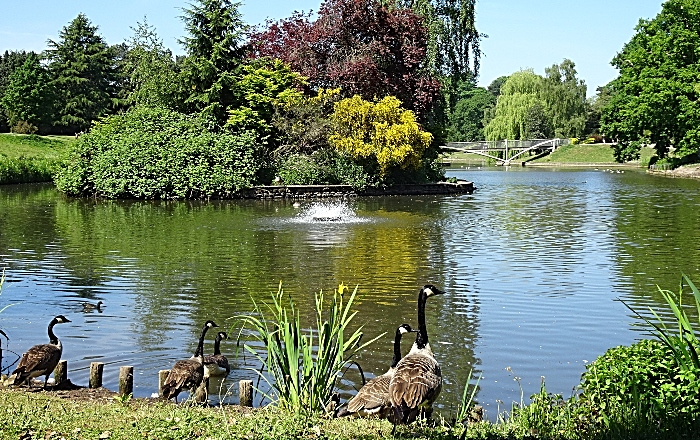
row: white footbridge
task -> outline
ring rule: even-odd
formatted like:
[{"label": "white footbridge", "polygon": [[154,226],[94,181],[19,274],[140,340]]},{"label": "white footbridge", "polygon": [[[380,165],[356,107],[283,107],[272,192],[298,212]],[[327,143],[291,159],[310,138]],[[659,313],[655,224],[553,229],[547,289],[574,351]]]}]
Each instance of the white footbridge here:
[{"label": "white footbridge", "polygon": [[440,148],[447,151],[456,151],[475,154],[487,157],[496,160],[498,164],[508,166],[514,160],[525,153],[530,151],[543,150],[543,152],[549,153],[555,150],[559,147],[570,143],[570,139],[566,138],[557,138],[553,139],[512,140],[488,141],[466,142],[451,142]]}]

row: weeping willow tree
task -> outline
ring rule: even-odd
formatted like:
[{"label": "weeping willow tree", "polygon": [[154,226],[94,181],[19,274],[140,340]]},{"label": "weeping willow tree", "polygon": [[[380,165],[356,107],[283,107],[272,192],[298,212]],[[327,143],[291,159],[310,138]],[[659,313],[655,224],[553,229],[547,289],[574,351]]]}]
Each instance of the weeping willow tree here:
[{"label": "weeping willow tree", "polygon": [[530,69],[517,72],[511,75],[502,86],[495,110],[495,116],[484,129],[486,140],[519,139],[525,138],[529,130],[528,123],[532,108],[546,108],[546,104],[543,98],[544,84],[544,79]]},{"label": "weeping willow tree", "polygon": [[455,107],[457,99],[456,89],[460,83],[466,81],[475,81],[479,71],[481,54],[480,41],[485,35],[478,32],[475,25],[475,8],[476,0],[389,0],[397,7],[405,7],[410,8],[424,19],[424,23],[428,30],[428,45],[426,57],[426,68],[438,75],[442,80],[443,90],[445,94],[450,111]]}]

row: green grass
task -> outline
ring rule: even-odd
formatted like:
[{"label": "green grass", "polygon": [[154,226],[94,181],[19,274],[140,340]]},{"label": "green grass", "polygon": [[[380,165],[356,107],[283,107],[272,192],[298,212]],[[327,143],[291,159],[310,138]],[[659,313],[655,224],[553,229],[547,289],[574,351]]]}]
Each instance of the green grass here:
[{"label": "green grass", "polygon": [[612,164],[616,163],[614,158],[612,146],[603,144],[578,144],[576,145],[567,145],[560,147],[549,155],[534,161],[536,163],[545,163],[549,162],[556,163],[608,163]]},{"label": "green grass", "polygon": [[0,134],[0,184],[42,182],[50,181],[62,158],[75,138],[68,136],[48,136],[5,134]]},{"label": "green grass", "polygon": [[[568,145],[560,147],[550,155],[528,162],[530,164],[598,164],[620,165],[615,161],[612,148],[610,144],[578,144],[576,145]],[[445,156],[445,161],[450,162],[456,162],[464,164],[494,165],[495,161],[486,157],[475,154],[456,152]],[[639,164],[642,165],[648,164],[650,159],[655,153],[654,148],[643,148],[640,152],[640,157]],[[516,162],[527,160],[530,156],[526,154],[517,158]]]}]

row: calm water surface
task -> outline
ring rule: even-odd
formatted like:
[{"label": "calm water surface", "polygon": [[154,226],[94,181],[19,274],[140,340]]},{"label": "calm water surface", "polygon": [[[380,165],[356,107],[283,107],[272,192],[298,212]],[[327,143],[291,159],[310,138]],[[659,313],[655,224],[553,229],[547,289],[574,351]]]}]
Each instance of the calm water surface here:
[{"label": "calm water surface", "polygon": [[[252,310],[252,300],[267,300],[281,282],[310,323],[315,291],[330,291],[340,283],[359,287],[356,324],[363,324],[367,337],[388,332],[358,359],[366,373],[384,373],[391,359],[391,337],[398,324],[415,322],[415,301],[419,287],[429,282],[447,290],[445,297],[430,298],[427,313],[432,347],[442,367],[445,384],[438,402],[444,416],[453,412],[470,368],[483,375],[477,397],[492,419],[504,407],[536,392],[543,376],[549,391],[570,396],[587,364],[611,347],[646,337],[644,326],[616,298],[639,308],[663,306],[655,285],[675,290],[682,272],[700,282],[700,181],[653,177],[637,171],[561,170],[487,168],[448,170],[448,175],[473,181],[478,189],[473,195],[349,199],[343,206],[324,206],[326,210],[344,209],[341,222],[314,222],[314,202],[302,202],[300,209],[285,201],[167,202],[67,200],[48,185],[0,186],[0,267],[6,267],[6,282],[0,297],[0,306],[15,304],[0,315],[0,327],[10,335],[9,350],[20,353],[33,344],[47,342],[46,325],[55,314],[64,314],[74,322],[55,327],[69,364],[69,378],[86,385],[90,361],[105,362],[105,387],[116,390],[119,365],[135,366],[135,396],[148,396],[157,390],[157,372],[192,354],[202,322],[211,318],[234,336],[240,327],[232,317]],[[256,376],[248,369],[257,366],[250,356],[234,359],[235,341],[224,341],[222,348],[234,362],[228,384]],[[347,391],[358,385],[358,372],[350,369],[341,384]],[[103,313],[85,313],[80,303],[104,301]],[[6,350],[3,369],[16,359]],[[208,338],[205,350],[211,352],[214,334]]]}]

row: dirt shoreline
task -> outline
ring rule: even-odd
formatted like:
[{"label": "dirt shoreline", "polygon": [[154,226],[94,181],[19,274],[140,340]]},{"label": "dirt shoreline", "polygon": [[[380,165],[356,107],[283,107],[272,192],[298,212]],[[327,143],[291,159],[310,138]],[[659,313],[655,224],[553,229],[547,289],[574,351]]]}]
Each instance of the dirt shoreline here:
[{"label": "dirt shoreline", "polygon": [[689,178],[700,179],[700,164],[693,164],[689,165],[684,165],[678,168],[671,170],[648,170],[647,172],[652,174],[670,177],[679,178]]}]

